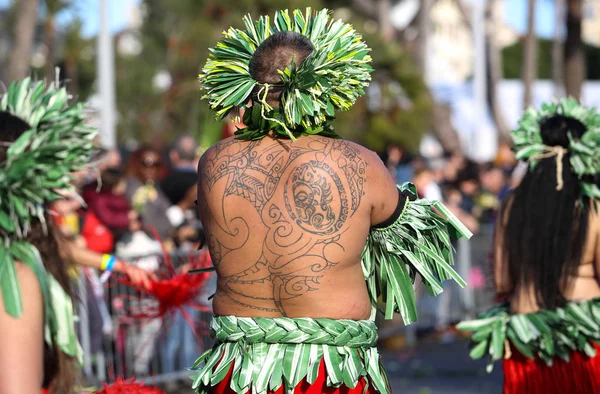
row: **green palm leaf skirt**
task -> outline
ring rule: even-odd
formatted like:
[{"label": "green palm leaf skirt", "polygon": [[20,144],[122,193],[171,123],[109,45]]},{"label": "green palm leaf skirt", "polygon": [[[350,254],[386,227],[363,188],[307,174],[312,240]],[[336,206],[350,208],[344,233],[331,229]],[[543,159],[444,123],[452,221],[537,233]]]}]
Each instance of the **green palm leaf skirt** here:
[{"label": "green palm leaf skirt", "polygon": [[295,387],[305,379],[310,385],[316,381],[321,363],[324,361],[328,386],[355,388],[360,379],[364,379],[381,393],[391,393],[386,375],[381,365],[379,354],[376,347],[377,329],[374,322],[370,320],[359,321],[303,318],[253,318],[229,316],[219,316],[212,319],[210,330],[217,343],[213,348],[207,351],[197,360],[192,369],[198,371],[198,375],[194,378],[193,387],[198,393],[209,393],[214,386],[222,382],[231,370],[230,388],[238,394],[252,393],[261,394],[277,390],[283,386],[286,393],[293,393]]},{"label": "green palm leaf skirt", "polygon": [[596,351],[593,344],[600,344],[600,297],[591,300],[579,302],[569,302],[564,307],[527,314],[511,314],[508,305],[497,306],[482,314],[475,320],[462,322],[457,326],[460,330],[472,332],[470,357],[476,360],[488,355],[489,361],[487,369],[490,373],[494,362],[506,358],[510,358],[510,344],[524,356],[530,359],[542,359],[548,366],[552,365],[554,359],[558,358],[568,362],[571,354],[576,351],[591,357],[596,357]]}]

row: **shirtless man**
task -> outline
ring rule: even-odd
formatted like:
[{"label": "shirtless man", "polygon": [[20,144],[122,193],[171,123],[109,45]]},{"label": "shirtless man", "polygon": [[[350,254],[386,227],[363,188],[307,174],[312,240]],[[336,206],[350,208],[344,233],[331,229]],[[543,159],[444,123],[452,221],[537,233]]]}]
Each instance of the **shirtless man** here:
[{"label": "shirtless man", "polygon": [[[438,281],[455,274],[443,258],[450,249],[445,220],[434,214],[429,203],[417,200],[413,189],[398,188],[377,155],[355,143],[306,132],[288,116],[280,116],[286,104],[305,93],[298,90],[296,96],[286,96],[280,72],[296,65],[310,68],[319,52],[307,37],[324,37],[307,31],[306,36],[283,29],[262,42],[249,61],[249,70],[255,85],[245,121],[249,128],[237,132],[237,137],[223,140],[206,151],[199,163],[198,206],[219,281],[212,305],[216,316],[210,327],[218,343],[195,363],[200,372],[193,385],[198,392],[232,392],[242,393],[293,392],[328,393],[342,388],[344,393],[365,392],[391,392],[375,346],[376,328],[373,321],[379,299],[385,306],[386,317],[390,318],[396,310],[409,322],[416,318],[412,280],[417,272],[425,276],[428,287],[441,291]],[[342,84],[347,75],[360,75],[361,68],[338,74],[330,85]],[[411,234],[432,247],[429,257],[419,253],[416,240]],[[421,217],[414,222],[414,234],[409,230],[406,221],[421,208]],[[320,13],[307,26],[321,26],[319,18],[328,18],[327,13]],[[320,98],[333,96],[333,87],[324,91]],[[211,77],[205,75],[200,77],[205,85],[210,85]],[[256,31],[264,31],[263,19],[257,22]],[[395,238],[387,248],[383,240],[388,236]],[[210,62],[220,55],[215,52],[204,70],[210,70]],[[276,129],[264,129],[265,119]],[[283,13],[278,13],[273,20],[283,21]],[[366,60],[369,50],[358,50]],[[305,16],[296,12],[296,22]],[[437,227],[442,233],[427,233]],[[286,137],[293,128],[295,138]]]}]

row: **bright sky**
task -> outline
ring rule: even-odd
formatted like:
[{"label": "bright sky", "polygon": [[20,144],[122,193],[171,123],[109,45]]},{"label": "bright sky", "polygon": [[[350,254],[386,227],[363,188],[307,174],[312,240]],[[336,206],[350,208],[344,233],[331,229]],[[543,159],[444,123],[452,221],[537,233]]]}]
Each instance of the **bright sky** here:
[{"label": "bright sky", "polygon": [[[79,15],[84,21],[84,34],[87,36],[95,35],[98,30],[99,20],[99,0],[75,0],[75,9],[73,13],[63,13],[59,15],[59,22],[64,23],[68,23],[75,15]],[[109,21],[111,30],[115,31],[125,26],[131,5],[142,2],[140,0],[107,0],[109,11]],[[11,2],[11,0],[0,0],[0,8],[6,8]],[[40,0],[40,4],[44,1]]]},{"label": "bright sky", "polygon": [[[505,5],[504,10],[505,22],[519,32],[524,32],[527,24],[527,1],[523,0],[504,0]],[[552,37],[554,28],[554,1],[550,0],[537,0],[536,19],[536,29],[539,35],[548,38]],[[84,28],[85,35],[92,35],[96,33],[98,29],[99,17],[99,0],[76,0],[76,13],[85,21]],[[112,30],[118,30],[126,24],[128,15],[127,14],[132,4],[140,3],[142,0],[107,0],[109,5],[110,25]],[[68,22],[74,15],[62,14],[59,18],[61,22]],[[11,0],[0,0],[0,8],[6,7],[10,4]],[[483,1],[481,0],[469,0],[472,1]]]},{"label": "bright sky", "polygon": [[[536,18],[535,22],[538,35],[547,38],[551,38],[554,33],[554,22],[555,18],[554,11],[554,0],[536,0]],[[525,32],[527,25],[527,8],[528,2],[524,0],[504,0],[504,13],[505,23],[520,32]]]}]

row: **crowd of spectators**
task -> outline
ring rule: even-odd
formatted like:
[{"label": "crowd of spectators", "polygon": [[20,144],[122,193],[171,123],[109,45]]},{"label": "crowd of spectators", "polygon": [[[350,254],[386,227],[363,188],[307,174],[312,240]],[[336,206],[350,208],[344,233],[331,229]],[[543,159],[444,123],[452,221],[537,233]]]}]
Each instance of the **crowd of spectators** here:
[{"label": "crowd of spectators", "polygon": [[[488,163],[474,163],[459,152],[445,154],[438,157],[426,158],[412,155],[396,145],[390,145],[380,156],[397,183],[413,182],[422,198],[441,201],[476,235],[473,240],[484,240],[486,245],[491,245],[491,237],[502,201],[519,180],[523,169],[518,166],[509,146],[502,146],[496,159]],[[465,311],[465,305],[461,305],[461,291],[451,283],[444,284],[445,290],[441,296],[433,298],[428,296],[424,288],[417,282],[419,316],[433,315],[431,319],[420,317],[418,325],[420,331],[432,332],[443,340],[451,340],[456,334],[451,325],[455,319],[452,315],[460,317]],[[482,268],[486,266],[488,259],[478,256],[479,260],[473,263],[470,272],[463,273],[471,286],[483,288],[492,284]]]},{"label": "crowd of spectators", "polygon": [[[120,260],[146,270],[156,272],[164,266],[164,253],[170,254],[177,269],[186,270],[186,256],[196,252],[204,244],[202,227],[195,208],[197,175],[198,145],[191,135],[181,135],[167,151],[160,151],[148,146],[142,146],[132,152],[113,150],[103,152],[93,171],[79,173],[75,180],[77,191],[81,198],[68,196],[59,203],[60,224],[64,234],[82,246],[97,253],[114,255]],[[135,327],[135,336],[127,333],[132,327],[123,326],[123,320],[116,318],[127,303],[125,294],[115,286],[103,287],[95,269],[85,268],[83,273],[87,283],[86,310],[91,342],[90,354],[102,354],[120,347],[123,353],[136,355],[129,362],[128,371],[139,376],[147,376],[158,354],[161,373],[179,371],[191,365],[202,350],[189,321],[198,321],[199,313],[191,308],[187,312],[187,320],[178,314],[167,324],[159,319],[144,322]],[[208,296],[213,293],[217,283],[214,277],[209,280],[205,293],[199,297],[209,308]]]},{"label": "crowd of spectators", "polygon": [[461,152],[450,153],[434,158],[425,158],[411,155],[401,148],[391,144],[381,156],[388,169],[398,184],[409,182],[414,183],[418,190],[421,198],[443,201],[473,232],[477,232],[480,226],[487,226],[493,224],[501,202],[513,185],[514,171],[517,162],[508,149],[508,153],[502,148],[497,159],[493,162],[485,163],[476,163],[467,159]]}]

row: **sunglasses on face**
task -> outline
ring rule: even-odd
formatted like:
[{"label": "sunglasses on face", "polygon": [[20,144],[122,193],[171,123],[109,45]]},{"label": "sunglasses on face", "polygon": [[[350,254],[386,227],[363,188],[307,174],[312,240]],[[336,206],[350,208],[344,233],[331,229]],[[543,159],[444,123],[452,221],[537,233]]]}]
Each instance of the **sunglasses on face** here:
[{"label": "sunglasses on face", "polygon": [[151,159],[149,158],[145,158],[141,160],[141,164],[145,167],[150,168],[158,168],[162,167],[162,163],[160,161]]},{"label": "sunglasses on face", "polygon": [[122,175],[122,170],[119,168],[111,168],[113,167],[105,169],[104,173],[107,175],[112,176],[118,176]]}]

